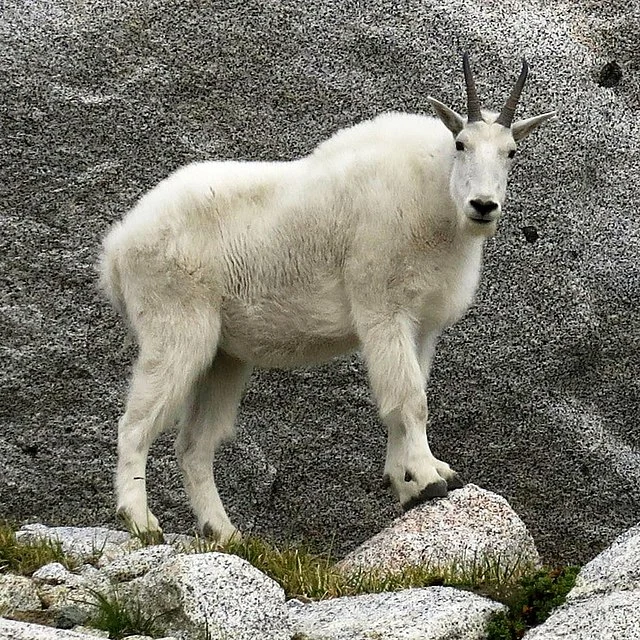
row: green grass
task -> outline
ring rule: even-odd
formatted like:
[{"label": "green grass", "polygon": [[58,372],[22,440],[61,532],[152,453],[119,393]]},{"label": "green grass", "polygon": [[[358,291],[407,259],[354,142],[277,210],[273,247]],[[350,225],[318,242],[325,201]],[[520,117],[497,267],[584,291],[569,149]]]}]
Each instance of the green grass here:
[{"label": "green grass", "polygon": [[442,568],[430,561],[418,566],[409,566],[397,571],[370,570],[342,571],[335,566],[329,555],[311,553],[302,546],[287,545],[281,548],[266,541],[255,537],[247,537],[220,544],[197,537],[195,544],[184,549],[188,552],[198,553],[214,551],[234,554],[244,559],[277,582],[283,589],[288,598],[297,598],[303,600],[320,600],[330,598],[438,585],[455,587],[470,590],[501,601],[510,597],[518,582],[522,577],[533,573],[534,569],[529,563],[521,559],[508,562],[501,558],[473,555]]},{"label": "green grass", "polygon": [[69,570],[76,568],[77,564],[63,552],[61,544],[57,541],[39,540],[28,542],[21,542],[17,540],[14,528],[7,524],[0,524],[0,573],[7,572],[22,575],[29,576],[42,566],[52,562],[58,562],[64,565]]},{"label": "green grass", "polygon": [[131,635],[143,635],[157,637],[163,635],[158,628],[158,621],[162,618],[162,614],[151,616],[143,611],[139,601],[130,599],[125,600],[115,588],[113,591],[107,594],[94,591],[90,592],[95,601],[90,603],[96,607],[96,613],[90,622],[91,627],[109,632],[109,638],[118,640]]}]

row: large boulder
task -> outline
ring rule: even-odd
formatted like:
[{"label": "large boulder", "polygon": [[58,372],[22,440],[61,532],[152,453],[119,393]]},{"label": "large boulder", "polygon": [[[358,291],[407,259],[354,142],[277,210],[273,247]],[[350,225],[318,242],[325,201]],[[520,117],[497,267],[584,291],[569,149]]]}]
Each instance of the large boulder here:
[{"label": "large boulder", "polygon": [[596,594],[605,594],[620,591],[635,591],[640,592],[640,526],[639,524],[617,538],[613,544],[581,569],[577,577],[574,587],[568,595],[568,600],[571,601],[588,598]]},{"label": "large boulder", "polygon": [[391,593],[368,594],[352,597],[346,597],[305,604],[294,601],[289,604],[290,616],[294,637],[306,640],[367,640],[377,638],[388,640],[445,640],[453,638],[457,640],[480,640],[486,636],[485,629],[491,616],[505,609],[502,605],[472,593],[443,587],[420,588]]},{"label": "large boulder", "polygon": [[[488,106],[501,106],[525,54],[532,69],[518,115],[526,116],[556,107],[560,117],[524,143],[513,173],[506,214],[496,238],[488,243],[485,269],[475,308],[441,339],[429,391],[432,449],[469,479],[505,497],[528,525],[546,561],[584,562],[640,518],[640,433],[636,428],[640,336],[638,247],[640,187],[639,87],[636,4],[620,0],[553,3],[516,0],[480,4],[457,0],[429,0],[408,4],[371,0],[366,6],[312,1],[183,2],[7,0],[2,4],[0,80],[3,142],[0,151],[0,456],[3,461],[0,496],[4,517],[80,525],[112,522],[117,419],[122,410],[133,347],[121,347],[126,330],[96,291],[94,265],[102,235],[146,190],[181,164],[209,158],[286,159],[304,154],[337,129],[389,109],[428,112],[427,94],[463,109],[460,53],[469,48],[481,96]],[[217,456],[216,479],[233,520],[241,527],[280,538],[303,537],[338,554],[350,551],[394,519],[397,505],[380,484],[386,439],[368,395],[364,368],[355,356],[312,371],[256,373],[239,416],[239,439]],[[169,435],[154,447],[148,473],[151,503],[165,530],[188,531],[195,525],[182,489]]]},{"label": "large boulder", "polygon": [[586,600],[582,600],[560,608],[551,615],[546,622],[525,635],[526,640],[564,640],[568,638],[583,640],[637,640],[640,635],[640,609],[638,605],[640,601],[640,590],[624,591],[596,595]]},{"label": "large boulder", "polygon": [[357,572],[373,570],[399,571],[408,566],[428,565],[435,571],[439,569],[449,570],[454,567],[461,572],[474,571],[479,578],[483,571],[492,574],[497,571],[512,576],[524,573],[539,565],[540,559],[534,543],[523,522],[502,497],[470,484],[463,488],[450,492],[448,497],[432,501],[415,507],[341,560],[338,567],[346,572]]},{"label": "large boulder", "polygon": [[119,585],[118,591],[124,602],[138,602],[142,613],[155,618],[158,629],[185,640],[198,637],[217,636],[231,640],[252,640],[256,638],[267,640],[290,640],[291,636],[284,591],[271,579],[240,557],[220,553],[206,553],[190,555],[180,555],[170,558],[141,577]]}]

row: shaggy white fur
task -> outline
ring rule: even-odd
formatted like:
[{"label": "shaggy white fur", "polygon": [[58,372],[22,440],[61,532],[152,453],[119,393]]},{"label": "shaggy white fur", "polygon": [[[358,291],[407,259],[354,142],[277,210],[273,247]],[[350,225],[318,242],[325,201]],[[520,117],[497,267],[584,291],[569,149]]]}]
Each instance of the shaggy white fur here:
[{"label": "shaggy white fur", "polygon": [[494,122],[495,114],[469,124],[435,99],[432,103],[440,119],[399,113],[386,114],[337,133],[308,156],[296,161],[266,163],[204,162],[181,169],[150,191],[106,237],[101,265],[101,285],[127,320],[139,345],[126,411],[119,424],[117,490],[119,511],[140,531],[159,531],[158,520],[148,511],[145,482],[146,458],[155,436],[179,420],[176,450],[190,500],[202,531],[226,539],[235,533],[216,490],[211,462],[218,443],[233,434],[237,406],[252,367],[293,367],[319,362],[360,348],[381,417],[388,429],[388,447],[384,474],[402,505],[408,506],[461,485],[456,472],[431,454],[426,434],[427,402],[425,387],[438,333],[465,314],[479,282],[483,241],[494,233],[505,194],[507,175],[516,142],[551,113],[506,127]]}]

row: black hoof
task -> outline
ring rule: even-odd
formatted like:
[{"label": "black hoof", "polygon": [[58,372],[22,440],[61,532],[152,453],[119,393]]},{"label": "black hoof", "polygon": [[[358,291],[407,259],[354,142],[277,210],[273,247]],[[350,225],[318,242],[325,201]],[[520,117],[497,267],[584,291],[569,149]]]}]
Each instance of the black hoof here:
[{"label": "black hoof", "polygon": [[447,485],[449,491],[462,488],[465,484],[461,476],[455,471],[451,477],[447,479]]},{"label": "black hoof", "polygon": [[419,495],[411,499],[402,505],[405,511],[407,511],[429,500],[436,498],[445,497],[448,495],[447,484],[443,479],[441,481],[433,483],[424,488]]},{"label": "black hoof", "polygon": [[165,539],[162,530],[149,530],[141,531],[133,522],[126,509],[122,508],[116,512],[116,519],[128,530],[132,537],[139,539],[143,546],[149,546],[165,544]]},{"label": "black hoof", "polygon": [[214,528],[211,524],[207,523],[202,527],[202,533],[204,537],[213,540],[218,540],[220,536],[218,530]]}]

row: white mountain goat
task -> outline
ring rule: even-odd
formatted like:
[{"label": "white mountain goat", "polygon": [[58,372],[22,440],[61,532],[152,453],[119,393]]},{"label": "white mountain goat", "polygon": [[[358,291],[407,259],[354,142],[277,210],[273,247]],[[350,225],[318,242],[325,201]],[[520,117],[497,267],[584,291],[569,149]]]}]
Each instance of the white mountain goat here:
[{"label": "white mountain goat", "polygon": [[226,540],[236,532],[225,511],[214,482],[212,461],[217,444],[233,434],[237,408],[252,367],[296,367],[321,362],[360,348],[382,420],[389,431],[384,477],[405,509],[462,485],[459,475],[432,454],[427,439],[427,400],[425,389],[437,337],[444,328],[459,319],[469,307],[478,284],[484,240],[493,235],[502,212],[508,173],[517,143],[555,112],[547,113],[511,124],[527,73],[526,63],[500,115],[482,113],[466,53],[463,62],[468,104],[467,120],[437,100],[429,98],[438,118],[392,112],[341,131],[317,147],[309,156],[290,162],[204,162],[183,167],[150,191],[106,237],[101,262],[101,286],[128,322],[139,344],[126,410],[119,423],[116,487],[119,514],[141,533],[160,534],[159,522],[148,509],[144,471],[150,446],[162,431],[178,422],[177,453],[187,492],[203,533]]}]

